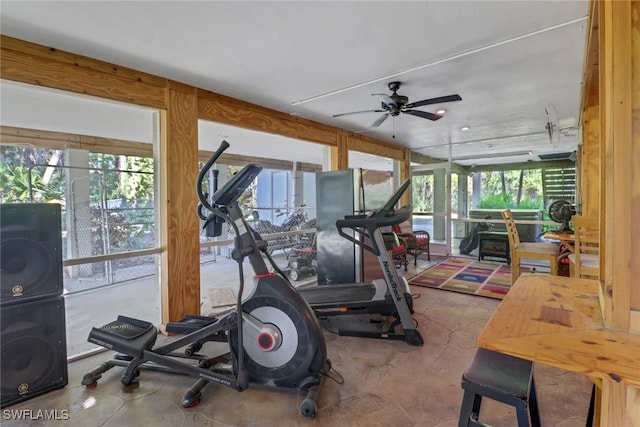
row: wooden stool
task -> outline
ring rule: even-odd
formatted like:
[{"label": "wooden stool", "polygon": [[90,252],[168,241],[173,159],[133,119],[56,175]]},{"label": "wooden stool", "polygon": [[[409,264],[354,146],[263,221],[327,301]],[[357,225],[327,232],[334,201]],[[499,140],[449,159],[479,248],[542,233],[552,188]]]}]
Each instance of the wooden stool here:
[{"label": "wooden stool", "polygon": [[533,362],[485,349],[479,348],[471,364],[464,373],[462,377],[462,388],[465,390],[459,420],[459,427],[468,426],[488,426],[478,420],[482,398],[486,397],[516,407],[518,427],[540,427],[540,422],[533,373]]}]

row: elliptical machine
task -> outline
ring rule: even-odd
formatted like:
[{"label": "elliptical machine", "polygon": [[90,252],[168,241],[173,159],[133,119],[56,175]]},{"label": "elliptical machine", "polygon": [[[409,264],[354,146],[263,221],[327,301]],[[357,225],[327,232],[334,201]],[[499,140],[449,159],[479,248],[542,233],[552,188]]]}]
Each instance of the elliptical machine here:
[{"label": "elliptical machine", "polygon": [[[126,366],[120,381],[125,385],[131,384],[140,373],[140,367],[185,374],[199,379],[184,395],[182,401],[184,408],[199,404],[202,389],[211,381],[241,391],[247,389],[250,383],[306,391],[306,396],[298,409],[304,417],[314,417],[317,409],[316,400],[326,374],[330,369],[323,332],[309,305],[283,275],[270,272],[260,251],[266,253],[266,242],[260,240],[245,220],[237,200],[261,171],[263,166],[249,163],[208,200],[208,194],[202,192],[202,183],[205,176],[229,144],[224,140],[218,149],[203,167],[197,178],[198,214],[205,222],[204,228],[210,236],[220,235],[223,223],[227,222],[235,231],[233,258],[239,265],[240,286],[235,309],[219,318],[190,316],[177,323],[167,325],[167,331],[188,334],[170,343],[159,347],[154,347],[158,330],[150,323],[122,316],[107,325],[91,330],[88,341],[122,353],[83,376],[82,385],[93,386],[103,373],[115,366]],[[226,355],[211,357],[197,353],[206,341],[228,341],[230,351]],[[244,257],[248,259],[255,273],[254,280],[255,290],[242,300],[244,285],[242,264]],[[174,352],[182,347],[188,347],[184,354]]]}]

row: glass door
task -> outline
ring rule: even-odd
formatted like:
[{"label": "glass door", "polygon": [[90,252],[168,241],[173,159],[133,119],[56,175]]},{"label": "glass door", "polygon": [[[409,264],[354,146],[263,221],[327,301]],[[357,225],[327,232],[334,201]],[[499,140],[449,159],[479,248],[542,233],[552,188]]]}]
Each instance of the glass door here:
[{"label": "glass door", "polygon": [[451,168],[449,163],[432,164],[412,167],[412,180],[413,230],[427,230],[431,237],[431,253],[448,256],[451,252],[452,229],[451,212]]}]

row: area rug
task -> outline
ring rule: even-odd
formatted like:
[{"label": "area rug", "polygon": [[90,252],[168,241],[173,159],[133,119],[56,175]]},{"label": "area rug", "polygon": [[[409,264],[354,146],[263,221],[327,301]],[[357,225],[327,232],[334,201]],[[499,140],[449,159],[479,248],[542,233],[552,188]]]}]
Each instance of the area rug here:
[{"label": "area rug", "polygon": [[480,262],[464,258],[452,257],[444,260],[409,280],[409,284],[484,296],[499,299],[504,298],[511,285],[511,270],[509,265],[489,262]]}]

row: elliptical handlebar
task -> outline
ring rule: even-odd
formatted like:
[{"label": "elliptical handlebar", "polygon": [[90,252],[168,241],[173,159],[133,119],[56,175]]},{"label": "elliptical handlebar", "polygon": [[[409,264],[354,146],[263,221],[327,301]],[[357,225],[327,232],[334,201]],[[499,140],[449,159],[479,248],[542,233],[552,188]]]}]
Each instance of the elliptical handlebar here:
[{"label": "elliptical handlebar", "polygon": [[203,207],[210,211],[213,211],[213,207],[210,205],[206,194],[202,192],[202,183],[205,176],[218,159],[226,149],[230,147],[230,144],[225,140],[223,140],[217,150],[201,169],[197,177],[196,184],[196,192],[201,205],[198,208],[198,216],[202,218],[201,211],[201,207]]},{"label": "elliptical handlebar", "polygon": [[[251,163],[246,165],[242,170],[237,173],[219,189],[217,187],[217,170],[213,170],[213,195],[203,192],[202,185],[204,178],[221,155],[230,145],[228,142],[223,140],[216,151],[201,169],[197,177],[196,184],[196,192],[200,202],[197,208],[197,214],[199,218],[205,222],[203,227],[206,231],[207,237],[215,237],[221,235],[222,231],[222,223],[227,222],[232,223],[233,219],[228,216],[228,208],[237,201],[242,194],[249,186],[258,175],[262,169],[261,165]],[[204,209],[211,213],[205,214]]]}]

